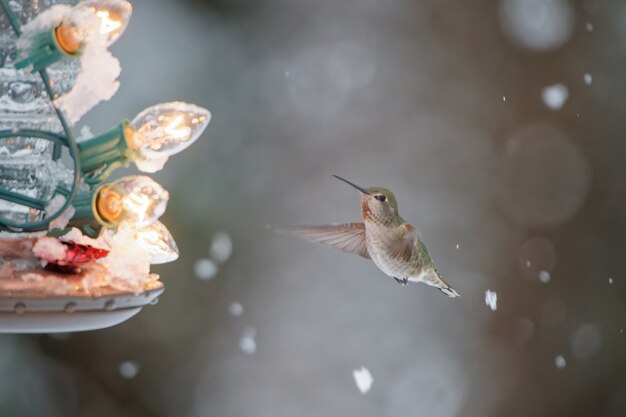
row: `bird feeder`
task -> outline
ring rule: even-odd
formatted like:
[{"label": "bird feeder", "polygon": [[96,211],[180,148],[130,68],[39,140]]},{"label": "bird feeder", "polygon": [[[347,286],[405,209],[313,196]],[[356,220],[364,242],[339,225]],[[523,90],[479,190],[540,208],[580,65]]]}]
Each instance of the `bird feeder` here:
[{"label": "bird feeder", "polygon": [[75,62],[92,41],[104,49],[122,35],[133,9],[126,0],[88,0],[69,7],[64,5],[37,16],[23,28],[20,23],[41,12],[37,7],[13,1],[0,0],[2,10],[14,33],[9,44],[0,44],[0,48],[13,50],[3,54],[0,68],[6,80],[12,106],[0,109],[0,332],[20,333],[61,332],[99,329],[121,323],[139,312],[144,306],[155,303],[164,288],[157,275],[150,272],[149,265],[173,261],[179,256],[172,234],[158,220],[165,210],[170,193],[149,177],[142,175],[128,176],[105,182],[113,170],[134,163],[140,171],[151,173],[161,169],[169,157],[185,149],[201,135],[212,117],[206,109],[187,103],[171,102],[149,107],[130,121],[124,120],[108,131],[77,142],[62,109],[54,101],[71,90],[71,80],[80,71]]}]

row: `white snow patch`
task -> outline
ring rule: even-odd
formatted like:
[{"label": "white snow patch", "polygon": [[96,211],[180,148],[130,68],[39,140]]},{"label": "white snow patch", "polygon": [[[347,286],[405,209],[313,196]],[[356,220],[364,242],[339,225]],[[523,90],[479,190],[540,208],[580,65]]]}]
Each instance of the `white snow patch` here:
[{"label": "white snow patch", "polygon": [[148,253],[135,242],[132,232],[128,229],[119,230],[111,240],[111,246],[110,253],[99,261],[106,265],[109,272],[106,276],[109,285],[117,289],[132,291],[136,293],[143,291],[145,284],[155,278],[150,273],[150,261]]},{"label": "white snow patch", "polygon": [[[106,49],[106,37],[96,30],[88,39],[84,40],[79,60],[81,66],[81,70],[71,91],[56,99],[55,103],[65,112],[71,124],[75,123],[99,102],[109,100],[115,93],[119,87],[118,77],[121,71],[121,67],[118,60]],[[43,12],[30,22],[22,27],[22,34],[17,43],[20,56],[24,58],[28,56],[35,40],[40,33],[51,30],[60,24],[65,17],[69,15],[72,8],[64,5],[56,5]]]},{"label": "white snow patch", "polygon": [[94,135],[91,130],[91,129],[88,125],[84,125],[80,130],[78,137],[76,139],[77,142],[82,142],[87,140],[93,137]]},{"label": "white snow patch", "polygon": [[[60,229],[64,229],[67,225],[75,213],[74,207],[70,205],[63,213],[49,223],[48,230]],[[46,207],[46,216],[50,216],[54,214],[59,211],[66,201],[65,197],[57,193],[49,202]]]},{"label": "white snow patch", "polygon": [[231,315],[236,316],[240,316],[244,313],[244,309],[243,305],[237,302],[231,302],[229,306],[229,311]]},{"label": "white snow patch", "polygon": [[491,311],[496,311],[497,309],[497,293],[494,291],[487,290],[485,294],[485,304],[490,307]]},{"label": "white snow patch", "polygon": [[136,166],[140,171],[148,173],[154,173],[158,171],[162,170],[169,158],[168,154],[161,154],[159,155],[154,155],[149,159],[145,158],[141,155],[137,157],[134,161]]},{"label": "white snow patch", "polygon": [[558,369],[562,369],[566,367],[566,360],[562,355],[558,355],[555,359],[555,364]]},{"label": "white snow patch", "polygon": [[80,57],[81,70],[71,91],[54,101],[56,105],[64,111],[71,124],[75,124],[85,114],[102,101],[107,101],[116,93],[119,87],[118,77],[121,71],[120,62],[107,50],[103,38],[97,41],[87,42]]},{"label": "white snow patch", "polygon": [[23,281],[28,282],[42,282],[44,278],[44,276],[36,273],[25,273],[27,274],[22,274],[20,277]]},{"label": "white snow patch", "polygon": [[209,251],[211,258],[219,263],[222,263],[229,259],[232,253],[233,247],[232,241],[230,237],[227,233],[223,232],[217,232],[213,237],[211,245]]},{"label": "white snow patch", "polygon": [[253,354],[256,352],[257,346],[255,338],[257,333],[256,329],[252,327],[245,328],[242,336],[239,342],[239,346],[242,351],[247,354]]},{"label": "white snow patch", "polygon": [[33,247],[32,251],[37,257],[46,261],[47,262],[54,262],[59,260],[64,259],[67,251],[67,247],[57,239],[52,237],[40,237],[37,241]]},{"label": "white snow patch", "polygon": [[110,250],[111,246],[105,239],[104,234],[96,239],[93,239],[87,236],[82,234],[80,230],[76,228],[72,228],[69,232],[58,238],[63,242],[69,242],[85,246],[90,246],[97,249]]},{"label": "white snow patch", "polygon": [[[98,103],[110,99],[119,87],[118,77],[122,69],[119,62],[107,49],[106,36],[96,31],[84,41],[79,59],[81,70],[71,91],[53,101],[65,112],[71,124],[75,123]],[[26,57],[33,44],[33,40],[41,33],[50,30],[59,25],[64,18],[69,15],[72,8],[67,6],[56,5],[42,13],[22,28],[23,32],[17,43],[21,57]]]},{"label": "white snow patch", "polygon": [[204,280],[209,280],[213,278],[217,275],[218,269],[217,264],[213,261],[209,259],[204,258],[196,261],[194,268],[194,272],[197,278]]},{"label": "white snow patch", "polygon": [[353,371],[353,376],[356,384],[361,394],[365,394],[370,391],[374,380],[369,370],[363,366],[361,368]]},{"label": "white snow patch", "polygon": [[72,287],[68,280],[64,278],[58,278],[54,276],[45,276],[45,292],[58,295],[67,295],[72,289]]},{"label": "white snow patch", "polygon": [[560,110],[563,106],[569,95],[568,87],[561,83],[557,83],[546,87],[542,91],[542,99],[545,105],[549,108],[553,110]]},{"label": "white snow patch", "polygon": [[119,372],[122,377],[126,379],[131,379],[135,378],[138,374],[140,369],[139,364],[135,361],[124,361],[119,366]]}]

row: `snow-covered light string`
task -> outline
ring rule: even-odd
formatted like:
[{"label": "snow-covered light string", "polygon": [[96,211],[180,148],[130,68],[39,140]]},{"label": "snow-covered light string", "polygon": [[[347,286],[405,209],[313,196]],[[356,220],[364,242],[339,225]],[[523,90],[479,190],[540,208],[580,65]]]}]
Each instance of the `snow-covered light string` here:
[{"label": "snow-covered light string", "polygon": [[[65,17],[50,30],[39,22],[33,29],[29,23],[28,37],[38,40],[33,42],[22,41],[22,59],[15,64],[17,68],[39,73],[44,83],[48,96],[64,130],[65,136],[50,132],[32,130],[10,131],[0,131],[0,140],[15,137],[33,137],[54,142],[53,160],[59,159],[61,146],[66,146],[74,163],[74,178],[69,190],[57,183],[55,194],[65,197],[64,204],[57,210],[38,221],[20,223],[0,217],[0,230],[17,231],[34,231],[45,230],[72,205],[75,213],[71,220],[82,225],[85,232],[94,232],[88,226],[95,225],[116,228],[122,222],[134,217],[130,211],[123,216],[110,216],[117,211],[110,208],[126,204],[137,195],[133,190],[126,190],[126,196],[105,192],[116,186],[112,184],[99,185],[116,168],[134,163],[140,171],[151,173],[161,169],[169,157],[185,149],[199,137],[211,119],[211,113],[204,108],[183,102],[162,103],[145,109],[131,121],[125,120],[108,131],[77,143],[72,134],[68,120],[74,121],[76,114],[64,116],[62,109],[57,105],[51,82],[46,71],[47,66],[66,57],[77,58],[89,48],[84,42],[91,37],[83,34],[75,51],[63,51],[64,45],[73,44],[67,40],[60,42],[59,35],[72,37],[74,25],[71,16],[76,13],[83,18],[91,12],[99,16],[98,9],[116,11],[120,20],[117,34],[101,45],[105,47],[119,35],[125,26],[132,10],[130,3],[124,0],[88,0],[68,10],[63,10]],[[37,210],[50,209],[49,202],[0,188],[0,199]],[[0,0],[0,4],[18,37],[26,37],[27,30],[22,31],[17,19],[5,0]],[[151,184],[138,193],[161,188],[147,177],[127,177],[132,184]],[[104,193],[113,198],[108,205],[101,204]],[[94,30],[93,19],[88,17],[86,27]],[[79,190],[81,182],[89,186],[89,191]],[[102,41],[101,33],[93,39]],[[136,207],[148,210],[153,207]]]},{"label": "snow-covered light string", "polygon": [[[12,137],[33,137],[53,141],[53,160],[58,160],[61,155],[62,146],[66,146],[73,161],[74,169],[73,181],[65,202],[56,212],[39,221],[19,223],[0,217],[0,230],[4,230],[16,232],[23,231],[34,231],[47,229],[49,223],[60,216],[72,203],[77,194],[81,178],[81,172],[78,147],[67,122],[61,111],[54,103],[54,94],[49,77],[45,68],[38,71],[50,100],[63,129],[65,136],[49,132],[34,130],[24,130],[14,131],[10,130],[0,131],[0,140]],[[12,202],[34,208],[40,208],[32,206],[43,203],[45,208],[45,202],[29,198],[25,199],[23,195],[6,190],[0,189],[0,198]],[[21,34],[19,21],[5,0],[0,0],[0,5],[18,38]]]}]

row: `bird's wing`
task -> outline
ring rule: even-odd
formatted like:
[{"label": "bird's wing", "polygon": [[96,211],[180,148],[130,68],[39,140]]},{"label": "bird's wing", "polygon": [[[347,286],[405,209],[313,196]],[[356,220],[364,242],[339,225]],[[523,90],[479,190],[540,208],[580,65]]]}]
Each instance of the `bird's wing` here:
[{"label": "bird's wing", "polygon": [[414,255],[418,255],[418,245],[422,243],[419,239],[417,230],[411,225],[406,223],[401,226],[400,235],[396,241],[390,245],[390,257],[396,260],[404,262],[410,262],[414,259]]},{"label": "bird's wing", "polygon": [[348,223],[332,225],[306,226],[299,226],[280,229],[276,229],[277,232],[291,235],[301,237],[314,242],[324,244],[343,251],[354,253],[365,258],[370,259],[366,244],[364,223]]}]

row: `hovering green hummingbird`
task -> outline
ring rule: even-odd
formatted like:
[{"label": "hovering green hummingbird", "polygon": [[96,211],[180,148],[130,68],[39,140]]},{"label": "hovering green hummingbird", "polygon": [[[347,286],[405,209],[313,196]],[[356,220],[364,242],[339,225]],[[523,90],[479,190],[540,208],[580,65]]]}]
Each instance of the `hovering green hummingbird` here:
[{"label": "hovering green hummingbird", "polygon": [[409,224],[399,216],[396,198],[390,190],[380,187],[364,188],[336,175],[332,176],[345,182],[361,192],[361,214],[363,222],[313,226],[298,226],[277,230],[297,236],[347,252],[354,253],[372,261],[387,275],[391,276],[398,282],[405,285],[409,282],[422,282],[435,287],[452,299],[459,296],[458,292],[446,283],[434,264],[415,227]]}]

